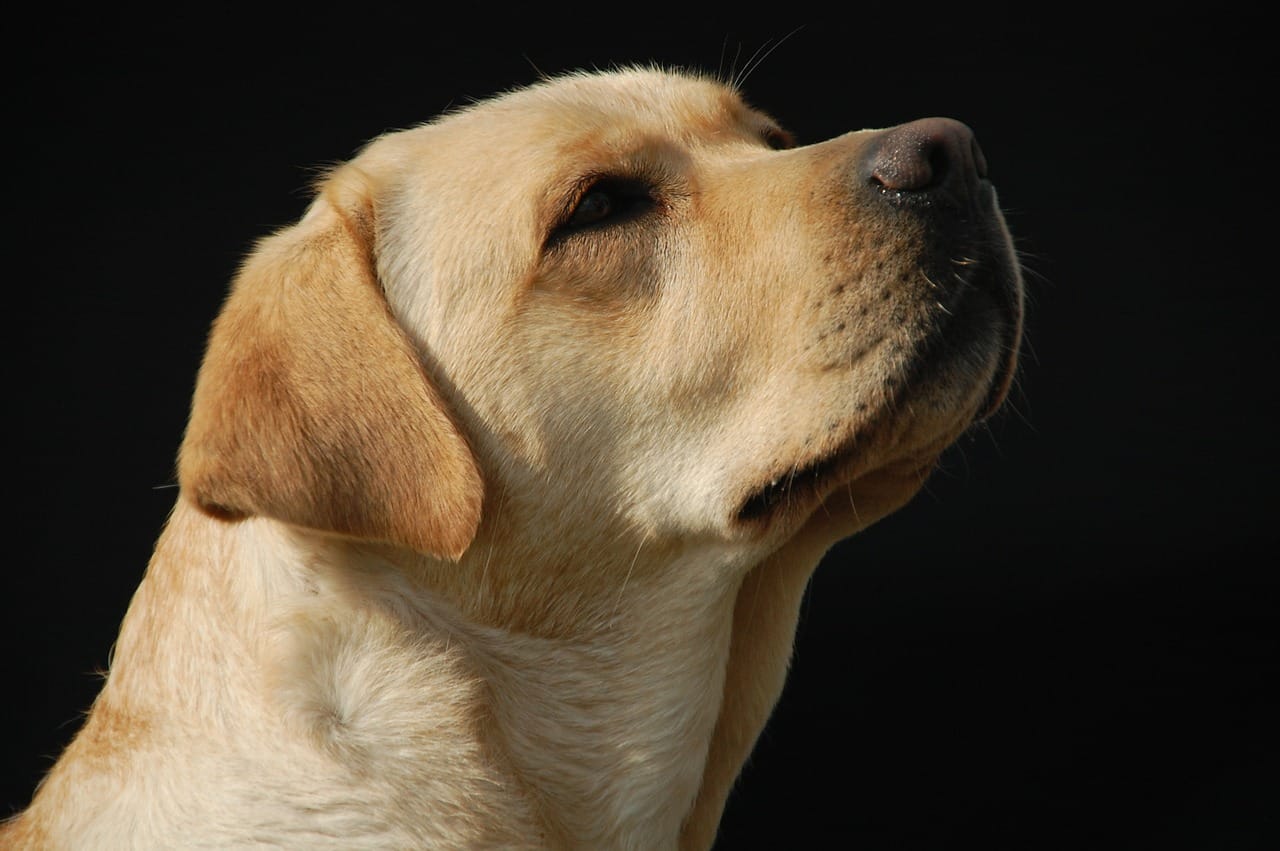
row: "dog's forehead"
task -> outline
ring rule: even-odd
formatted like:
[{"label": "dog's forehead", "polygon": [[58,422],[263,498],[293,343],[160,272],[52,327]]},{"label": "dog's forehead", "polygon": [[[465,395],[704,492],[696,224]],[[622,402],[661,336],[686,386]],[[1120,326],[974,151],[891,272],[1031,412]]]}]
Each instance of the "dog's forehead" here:
[{"label": "dog's forehead", "polygon": [[481,102],[443,121],[485,122],[527,135],[531,141],[579,138],[586,135],[608,134],[612,130],[661,135],[687,142],[727,141],[737,137],[757,137],[765,129],[777,126],[773,119],[748,105],[736,90],[707,75],[686,71],[633,68],[602,73],[575,72],[556,77]]}]

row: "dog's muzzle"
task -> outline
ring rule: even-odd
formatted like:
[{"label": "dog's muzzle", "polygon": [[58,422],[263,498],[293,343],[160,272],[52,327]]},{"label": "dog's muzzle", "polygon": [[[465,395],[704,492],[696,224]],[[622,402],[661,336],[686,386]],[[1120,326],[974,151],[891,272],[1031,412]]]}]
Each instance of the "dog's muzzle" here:
[{"label": "dog's muzzle", "polygon": [[1022,327],[1022,286],[1016,257],[996,202],[996,193],[988,175],[988,163],[970,127],[954,119],[934,117],[917,120],[882,131],[863,151],[858,176],[865,186],[864,194],[874,197],[881,207],[920,220],[929,239],[922,260],[926,275],[939,286],[936,297],[948,321],[935,349],[953,349],[964,338],[988,329],[955,327],[967,323],[976,325],[979,312],[965,307],[975,294],[993,301],[1000,316],[1001,346],[1004,356],[979,417],[986,417],[998,409],[1006,396],[1014,374]]},{"label": "dog's muzzle", "polygon": [[944,441],[1001,407],[1013,380],[1022,328],[1022,283],[1016,256],[989,177],[987,161],[969,126],[950,118],[926,118],[888,129],[845,136],[861,143],[834,174],[848,203],[850,232],[848,276],[823,293],[816,343],[828,346],[824,367],[844,367],[853,379],[875,375],[876,391],[852,379],[857,394],[845,416],[835,415],[802,457],[786,458],[754,483],[737,507],[738,522],[763,524],[783,514],[799,516],[819,503],[833,486],[888,464],[912,464],[936,455]]}]

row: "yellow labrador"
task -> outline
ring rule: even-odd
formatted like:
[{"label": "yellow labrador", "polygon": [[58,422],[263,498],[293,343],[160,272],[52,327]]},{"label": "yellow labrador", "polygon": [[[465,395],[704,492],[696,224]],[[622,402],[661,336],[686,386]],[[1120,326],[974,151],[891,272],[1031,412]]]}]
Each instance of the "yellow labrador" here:
[{"label": "yellow labrador", "polygon": [[181,493],[122,626],[109,676],[82,730],[3,837],[6,846],[45,848],[705,848],[712,844],[728,791],[782,690],[804,585],[829,545],[907,503],[949,443],[1002,402],[1014,371],[1022,318],[1021,277],[980,151],[964,124],[935,118],[795,148],[784,130],[721,83],[693,74],[637,68],[558,77],[377,140],[325,178],[304,218],[262,242],[245,264],[212,331],[179,460]]}]

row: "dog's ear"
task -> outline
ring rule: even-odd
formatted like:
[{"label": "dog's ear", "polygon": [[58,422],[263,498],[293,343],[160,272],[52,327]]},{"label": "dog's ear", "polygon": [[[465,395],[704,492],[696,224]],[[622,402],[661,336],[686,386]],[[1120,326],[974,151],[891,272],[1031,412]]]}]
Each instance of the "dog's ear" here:
[{"label": "dog's ear", "polygon": [[350,171],[332,179],[301,222],[261,242],[243,267],[213,327],[196,386],[190,419],[179,455],[179,479],[185,495],[208,513],[229,519],[260,515],[345,536],[386,541],[445,558],[458,559],[470,544],[480,519],[483,486],[477,462],[402,329],[393,319],[376,278],[373,254],[374,210],[361,179]]}]

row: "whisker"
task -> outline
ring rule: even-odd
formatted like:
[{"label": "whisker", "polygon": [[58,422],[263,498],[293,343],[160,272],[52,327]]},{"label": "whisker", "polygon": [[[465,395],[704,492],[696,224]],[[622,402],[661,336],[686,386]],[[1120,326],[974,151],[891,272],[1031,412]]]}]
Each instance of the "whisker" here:
[{"label": "whisker", "polygon": [[619,589],[614,608],[611,614],[611,620],[615,620],[618,612],[621,606],[625,590],[641,552],[648,539],[647,533],[641,539]]},{"label": "whisker", "polygon": [[744,67],[740,75],[733,81],[733,88],[740,89],[746,81],[763,63],[775,50],[803,28],[802,24],[780,38],[770,46],[767,42],[755,51]]}]

